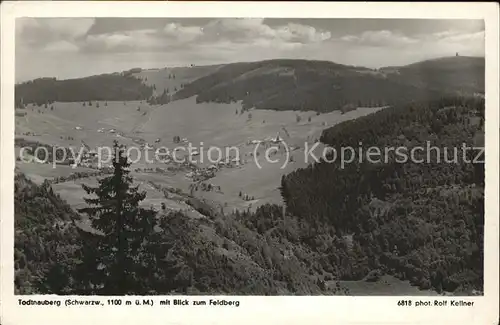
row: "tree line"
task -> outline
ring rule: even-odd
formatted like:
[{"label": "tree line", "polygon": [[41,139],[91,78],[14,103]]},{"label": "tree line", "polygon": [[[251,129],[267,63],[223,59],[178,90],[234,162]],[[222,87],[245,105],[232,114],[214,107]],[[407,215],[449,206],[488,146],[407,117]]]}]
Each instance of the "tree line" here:
[{"label": "tree line", "polygon": [[150,98],[153,93],[153,88],[142,83],[142,81],[129,74],[122,74],[116,73],[99,75],[83,78],[63,80],[58,80],[55,78],[41,78],[15,85],[15,104],[17,108],[24,108],[25,105],[32,104],[40,106],[57,102],[76,102],[99,101],[113,101],[142,100]]}]

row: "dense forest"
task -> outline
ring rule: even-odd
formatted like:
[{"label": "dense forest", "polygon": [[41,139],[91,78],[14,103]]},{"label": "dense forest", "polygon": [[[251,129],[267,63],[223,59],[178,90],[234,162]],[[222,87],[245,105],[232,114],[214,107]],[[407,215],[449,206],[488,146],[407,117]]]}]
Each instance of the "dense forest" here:
[{"label": "dense forest", "polygon": [[[411,149],[420,146],[427,149],[427,140],[434,147],[441,148],[439,158],[435,150],[430,152],[431,161],[420,163],[410,160],[402,164],[395,155],[388,155],[387,163],[372,163],[356,159],[342,168],[338,159],[335,163],[320,162],[283,177],[281,189],[289,214],[299,216],[315,226],[314,239],[320,244],[326,241],[320,237],[333,238],[352,236],[356,264],[342,269],[344,278],[360,279],[373,269],[380,268],[402,279],[407,279],[423,288],[449,291],[477,289],[482,290],[483,278],[484,192],[484,162],[472,163],[480,150],[469,150],[464,161],[461,150],[456,162],[443,162],[445,158],[452,159],[454,147],[461,149],[464,142],[468,147],[481,146],[475,143],[478,134],[484,133],[484,99],[452,98],[385,109],[372,115],[343,123],[324,131],[321,141],[336,148],[350,146],[357,149],[361,142],[364,149],[374,146],[379,148],[400,147]],[[416,158],[427,159],[427,153],[422,151]],[[338,266],[338,261],[331,259],[330,263]],[[448,157],[444,152],[447,147]]]},{"label": "dense forest", "polygon": [[25,294],[48,293],[52,291],[63,292],[64,288],[70,284],[70,266],[74,263],[72,259],[77,248],[81,245],[77,227],[75,222],[80,219],[78,214],[72,210],[70,206],[61,199],[59,195],[54,193],[47,181],[41,185],[36,185],[22,174],[16,172],[14,195],[15,221],[15,245],[14,254],[15,276],[15,289],[17,294]]},{"label": "dense forest", "polygon": [[485,67],[485,62],[484,58],[456,56],[424,61],[400,67],[382,68],[381,72],[387,72],[388,77],[399,82],[402,82],[425,88],[439,90],[451,93],[464,94],[484,93],[485,81],[484,75]]},{"label": "dense forest", "polygon": [[377,71],[361,67],[346,66],[326,61],[286,60],[271,60],[258,62],[229,64],[206,76],[200,78],[186,85],[174,95],[174,99],[179,99],[197,96],[197,102],[219,102],[226,103],[242,101],[244,108],[287,110],[314,110],[320,112],[328,112],[341,109],[347,105],[354,105],[358,107],[377,107],[440,98],[443,94],[460,92],[469,94],[484,93],[484,58],[443,58],[437,62],[427,61],[408,66]]},{"label": "dense forest", "polygon": [[125,73],[106,74],[77,79],[61,80],[54,78],[41,78],[19,84],[15,86],[15,101],[16,107],[22,108],[24,105],[32,103],[39,106],[56,102],[74,102],[94,100],[107,100],[111,101],[134,100],[139,100],[148,99],[152,96],[153,88],[142,83],[142,81],[133,76],[131,72],[123,72]]}]

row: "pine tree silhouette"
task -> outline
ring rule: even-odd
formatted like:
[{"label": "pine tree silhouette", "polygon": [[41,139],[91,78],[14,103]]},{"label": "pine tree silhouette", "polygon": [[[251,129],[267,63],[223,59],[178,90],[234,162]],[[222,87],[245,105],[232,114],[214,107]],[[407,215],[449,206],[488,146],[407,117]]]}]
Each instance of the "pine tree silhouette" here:
[{"label": "pine tree silhouette", "polygon": [[93,228],[102,233],[101,235],[87,233],[81,253],[82,261],[78,268],[75,276],[80,283],[81,290],[91,294],[111,295],[144,294],[153,294],[159,291],[165,293],[173,289],[173,282],[168,280],[167,276],[177,270],[174,262],[162,259],[169,250],[163,243],[160,232],[155,231],[155,226],[159,225],[156,216],[156,210],[139,207],[139,203],[145,199],[147,192],[140,192],[138,186],[133,187],[128,168],[130,164],[124,153],[124,148],[115,141],[114,148],[113,167],[114,171],[111,176],[101,179],[97,187],[82,186],[86,193],[97,196],[97,198],[84,198],[88,206],[78,211],[86,214],[90,220]]}]

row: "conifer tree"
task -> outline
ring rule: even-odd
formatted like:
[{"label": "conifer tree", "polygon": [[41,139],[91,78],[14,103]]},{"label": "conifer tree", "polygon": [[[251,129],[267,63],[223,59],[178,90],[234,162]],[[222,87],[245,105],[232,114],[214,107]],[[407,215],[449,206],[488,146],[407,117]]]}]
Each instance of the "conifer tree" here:
[{"label": "conifer tree", "polygon": [[162,259],[169,250],[161,236],[161,232],[157,232],[154,227],[158,226],[156,210],[139,207],[139,203],[145,199],[147,193],[139,191],[138,186],[132,186],[132,179],[129,175],[129,169],[130,164],[124,153],[124,148],[115,141],[114,147],[113,174],[100,180],[97,187],[82,185],[83,189],[89,194],[97,196],[96,198],[84,198],[88,206],[78,210],[88,216],[94,229],[101,233],[100,235],[87,233],[81,253],[82,262],[77,269],[75,277],[79,283],[80,290],[93,294],[113,295],[142,294],[166,293],[173,288],[173,278],[168,279],[167,275],[175,270],[175,263]]}]

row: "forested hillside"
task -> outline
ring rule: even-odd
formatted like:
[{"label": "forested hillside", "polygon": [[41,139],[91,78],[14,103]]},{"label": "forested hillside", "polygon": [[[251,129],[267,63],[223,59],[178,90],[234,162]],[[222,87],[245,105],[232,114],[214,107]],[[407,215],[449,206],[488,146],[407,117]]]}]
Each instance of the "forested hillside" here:
[{"label": "forested hillside", "polygon": [[[283,216],[283,207],[267,205],[259,208],[255,213],[245,212],[227,215],[214,212],[207,214],[208,220],[194,220],[179,212],[158,212],[158,226],[155,233],[140,238],[148,244],[148,250],[133,256],[144,259],[143,254],[155,256],[153,264],[147,264],[149,270],[145,273],[131,266],[127,269],[135,275],[136,287],[123,287],[130,294],[232,294],[269,295],[285,294],[306,295],[331,294],[348,294],[347,290],[338,285],[328,288],[325,282],[334,280],[337,266],[331,265],[320,265],[316,248],[302,244],[301,238],[310,234],[310,228],[296,219]],[[58,195],[54,194],[48,182],[40,186],[33,183],[22,174],[17,174],[15,180],[15,289],[19,294],[114,294],[113,289],[106,286],[106,276],[99,273],[103,271],[102,264],[95,265],[96,259],[104,253],[96,251],[101,235],[80,230],[73,221],[80,218]],[[89,287],[86,283],[89,276],[104,283],[104,287]],[[345,250],[343,243],[337,242],[338,250]],[[348,258],[345,254],[340,260],[347,262]],[[139,224],[134,231],[141,231]]]},{"label": "forested hillside", "polygon": [[245,108],[285,110],[314,110],[320,112],[328,112],[341,109],[347,105],[366,107],[384,106],[439,98],[446,93],[454,93],[458,90],[468,94],[484,92],[484,58],[442,58],[438,62],[426,61],[403,67],[379,69],[380,71],[359,67],[347,66],[325,61],[289,60],[274,60],[246,63],[229,64],[206,76],[200,78],[186,85],[174,95],[174,99],[179,99],[197,96],[197,102],[225,102],[242,101]]},{"label": "forested hillside", "polygon": [[63,292],[65,287],[69,285],[71,276],[69,271],[76,248],[80,245],[78,231],[74,222],[80,218],[52,189],[47,182],[40,186],[33,183],[22,174],[16,174],[15,179],[14,199],[15,217],[15,291],[20,294],[47,293],[50,286],[52,291]]},{"label": "forested hillside", "polygon": [[416,87],[391,81],[368,69],[341,65],[325,61],[285,60],[272,60],[250,63],[239,63],[227,65],[213,73],[186,85],[174,95],[175,99],[186,98],[197,95],[197,102],[223,102],[242,101],[245,108],[285,110],[313,110],[321,112],[327,112],[341,109],[344,105],[371,106],[383,106],[397,102],[421,99],[437,94]]},{"label": "forested hillside", "polygon": [[[408,161],[404,162],[393,150],[385,163],[369,163],[365,156],[361,164],[357,158],[342,169],[338,160],[334,163],[322,162],[294,172],[282,178],[282,191],[288,213],[300,217],[316,227],[315,237],[331,238],[352,238],[352,251],[356,261],[345,267],[340,264],[344,278],[361,279],[372,269],[381,269],[402,279],[407,279],[423,288],[450,291],[482,290],[483,277],[484,193],[484,163],[471,163],[478,151],[469,150],[464,161],[461,149],[464,143],[468,147],[474,147],[477,136],[484,132],[484,99],[451,98],[440,100],[392,107],[356,120],[345,122],[324,131],[321,141],[336,148],[350,146],[357,150],[362,142],[362,148],[378,147],[383,154],[386,148],[407,148]],[[430,151],[430,163],[426,150],[428,141],[431,147],[440,147],[440,163],[437,159],[436,149]],[[415,160],[410,159],[410,150],[420,145],[424,150],[416,152]],[[458,148],[458,158],[451,162],[444,162],[443,158],[454,159],[453,148]],[[330,259],[331,265],[339,265],[338,261]],[[448,152],[447,156],[443,153],[446,147]],[[420,159],[427,160],[419,164]]]},{"label": "forested hillside", "polygon": [[123,101],[130,100],[140,100],[150,98],[153,92],[153,88],[142,83],[142,81],[133,76],[129,73],[106,74],[77,79],[61,80],[57,80],[54,78],[42,78],[15,85],[15,99],[16,107],[32,103],[36,104],[40,106],[54,102],[73,102],[95,100]]},{"label": "forested hillside", "polygon": [[485,67],[485,62],[484,58],[455,56],[455,57],[442,58],[420,62],[396,68],[382,68],[381,71],[393,71],[387,76],[394,80],[411,84],[418,87],[445,91],[450,93],[465,94],[484,93],[485,81],[484,75]]}]

